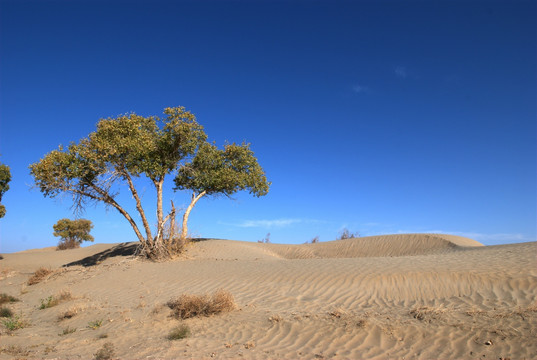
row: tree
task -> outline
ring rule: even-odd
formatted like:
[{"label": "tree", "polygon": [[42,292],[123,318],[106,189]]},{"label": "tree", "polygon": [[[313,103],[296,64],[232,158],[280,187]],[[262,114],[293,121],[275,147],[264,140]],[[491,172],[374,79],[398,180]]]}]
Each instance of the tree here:
[{"label": "tree", "polygon": [[94,240],[93,236],[89,234],[93,226],[92,221],[85,219],[72,220],[64,218],[58,221],[53,227],[53,235],[61,238],[61,239],[58,245],[58,250],[78,248],[83,241],[89,241],[93,242]]},{"label": "tree", "polygon": [[[0,163],[0,202],[2,201],[2,198],[5,192],[9,189],[9,185],[8,185],[11,180],[11,176],[10,169],[7,165]],[[1,218],[5,216],[6,212],[5,206],[0,203],[0,219]]]},{"label": "tree", "polygon": [[183,216],[182,237],[187,237],[187,224],[190,213],[195,204],[205,195],[212,196],[224,195],[228,197],[241,190],[248,190],[250,194],[259,197],[267,194],[270,186],[262,169],[250,148],[250,144],[226,144],[223,150],[218,149],[214,144],[203,143],[198,150],[193,160],[180,168],[174,181],[176,186],[174,190],[188,190],[192,191],[191,201]]},{"label": "tree", "polygon": [[[181,107],[164,109],[165,118],[160,120],[157,116],[143,117],[132,113],[115,118],[101,119],[97,125],[97,130],[77,143],[72,143],[66,150],[62,147],[49,153],[40,161],[30,165],[31,172],[38,187],[45,197],[53,198],[61,194],[72,194],[75,211],[82,210],[91,202],[102,202],[118,210],[130,224],[140,242],[142,253],[153,259],[160,259],[172,256],[178,242],[186,239],[178,239],[170,233],[166,234],[165,226],[169,220],[173,229],[176,212],[172,201],[170,210],[165,216],[163,208],[163,188],[165,177],[184,168],[199,169],[192,163],[205,156],[207,145],[207,136],[193,114]],[[156,191],[156,232],[152,232],[150,224],[142,205],[141,198],[135,184],[135,179],[143,176],[150,180]],[[129,189],[141,219],[144,235],[135,220],[123,205],[118,203],[117,196],[122,186]]]}]

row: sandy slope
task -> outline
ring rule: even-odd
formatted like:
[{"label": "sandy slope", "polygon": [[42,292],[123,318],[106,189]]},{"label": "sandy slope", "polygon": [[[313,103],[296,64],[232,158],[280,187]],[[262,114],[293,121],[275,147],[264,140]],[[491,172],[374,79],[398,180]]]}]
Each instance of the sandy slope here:
[{"label": "sandy slope", "polygon": [[[224,240],[207,240],[192,244],[184,258],[164,263],[154,263],[125,256],[125,245],[96,245],[86,248],[60,252],[48,249],[5,255],[0,262],[0,291],[17,297],[22,301],[8,305],[27,322],[28,326],[9,334],[2,327],[0,360],[14,357],[62,359],[90,358],[107,342],[113,343],[118,359],[220,358],[291,359],[299,358],[374,359],[534,359],[537,353],[537,242],[485,247],[470,239],[445,235],[410,234],[344,240],[315,244],[293,245],[263,244]],[[192,335],[185,340],[169,341],[165,336],[181,322],[170,317],[170,310],[163,304],[182,293],[196,294],[211,292],[219,288],[226,289],[234,295],[239,308],[231,313],[183,321],[191,328]],[[32,272],[41,265],[58,269],[47,281],[31,286],[25,285]],[[68,289],[75,298],[50,308],[39,310],[40,300]],[[88,328],[88,323],[103,319],[101,328],[94,330]],[[57,320],[69,309],[78,313],[70,319]],[[77,330],[72,333],[59,336],[66,328]],[[78,262],[89,266],[60,266]]]}]

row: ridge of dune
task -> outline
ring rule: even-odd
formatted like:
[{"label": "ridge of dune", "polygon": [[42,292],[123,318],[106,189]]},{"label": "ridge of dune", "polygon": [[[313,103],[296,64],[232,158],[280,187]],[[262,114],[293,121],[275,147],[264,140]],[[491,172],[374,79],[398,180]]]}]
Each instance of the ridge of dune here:
[{"label": "ridge of dune", "polygon": [[190,251],[189,255],[194,258],[243,259],[308,259],[333,258],[383,257],[415,256],[419,255],[438,254],[474,247],[479,247],[484,245],[472,239],[453,235],[439,234],[396,234],[390,235],[374,236],[331,241],[312,244],[301,244],[297,245],[247,242],[227,240],[210,240],[199,242],[195,248]]},{"label": "ridge of dune", "polygon": [[483,244],[471,239],[452,235],[436,234],[396,234],[392,235],[373,236],[360,238],[355,238],[310,244],[303,244],[298,248],[292,249],[276,245],[274,251],[281,256],[288,259],[311,258],[343,258],[366,257],[391,257],[425,255],[443,253],[458,250],[465,248],[483,246]]}]

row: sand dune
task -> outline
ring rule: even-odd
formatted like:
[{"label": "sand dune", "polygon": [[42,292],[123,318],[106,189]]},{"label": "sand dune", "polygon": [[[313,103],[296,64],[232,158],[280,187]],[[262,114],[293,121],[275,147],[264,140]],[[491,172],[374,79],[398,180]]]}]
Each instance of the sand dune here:
[{"label": "sand dune", "polygon": [[[537,353],[537,256],[537,242],[486,247],[470,239],[446,235],[411,234],[362,238],[303,245],[264,244],[225,240],[208,240],[192,243],[184,257],[170,262],[154,263],[127,256],[129,244],[103,244],[62,252],[46,249],[5,255],[0,262],[2,292],[18,297],[22,301],[7,305],[28,322],[28,326],[15,331],[8,337],[2,328],[0,360],[15,357],[60,359],[90,358],[107,342],[112,343],[117,357],[123,359],[226,358],[277,359],[314,358],[355,359],[488,359],[494,358],[533,359]],[[166,339],[167,334],[181,322],[171,317],[165,303],[183,293],[198,294],[213,292],[221,287],[234,295],[238,309],[229,313],[181,321],[191,327],[191,335],[187,339],[172,341]],[[73,298],[53,307],[40,310],[41,300],[68,288]],[[57,271],[46,280],[33,286],[25,285],[32,272],[40,266],[49,266]],[[74,309],[77,316],[58,320],[66,311]],[[102,320],[102,324],[96,331],[89,328],[88,323]],[[76,330],[72,333],[58,336],[67,328]]]}]

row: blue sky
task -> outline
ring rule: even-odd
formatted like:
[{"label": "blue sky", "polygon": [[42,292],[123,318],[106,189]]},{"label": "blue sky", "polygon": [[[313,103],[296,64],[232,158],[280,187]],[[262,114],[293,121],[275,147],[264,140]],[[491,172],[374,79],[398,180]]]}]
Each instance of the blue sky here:
[{"label": "blue sky", "polygon": [[[0,1],[0,162],[10,165],[13,179],[2,201],[8,212],[0,222],[0,253],[55,245],[59,239],[52,237],[52,225],[62,217],[73,217],[69,197],[57,200],[45,198],[33,186],[28,167],[57,146],[81,139],[94,130],[98,119],[133,112],[143,115],[161,115],[164,107],[184,106],[195,114],[212,141],[249,142],[273,184],[267,197],[255,198],[239,193],[233,201],[223,198],[200,200],[188,221],[193,235],[257,242],[269,232],[272,243],[303,243],[318,235],[321,241],[333,240],[344,227],[364,235],[412,232],[442,232],[471,237],[488,245],[536,240],[537,128],[536,116],[537,38],[536,2],[532,1],[72,1]],[[134,232],[118,212],[100,205],[88,208],[82,216],[93,221],[95,242],[136,241]],[[173,191],[169,176],[165,196],[179,206],[186,207],[190,194]],[[148,214],[154,215],[155,194],[150,185],[140,182]],[[119,200],[134,213],[132,199],[123,191]]]}]

